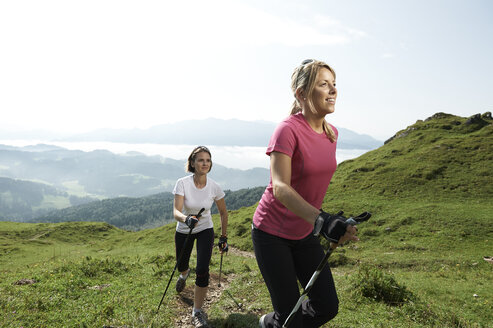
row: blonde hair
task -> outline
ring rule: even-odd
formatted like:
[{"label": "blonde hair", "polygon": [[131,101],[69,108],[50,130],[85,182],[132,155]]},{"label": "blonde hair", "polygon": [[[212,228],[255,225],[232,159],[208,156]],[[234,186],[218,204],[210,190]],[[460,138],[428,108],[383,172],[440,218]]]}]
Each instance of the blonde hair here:
[{"label": "blonde hair", "polygon": [[[292,105],[290,115],[292,115],[302,111],[301,105],[295,93],[300,89],[304,91],[305,93],[309,109],[314,113],[317,113],[313,103],[312,96],[318,74],[321,69],[325,68],[329,70],[335,78],[336,76],[335,71],[327,64],[321,61],[315,60],[304,60],[302,64],[295,69],[292,75],[291,87],[294,94],[295,99]],[[333,130],[324,118],[323,125],[323,130],[331,142],[335,142],[336,136]]]}]

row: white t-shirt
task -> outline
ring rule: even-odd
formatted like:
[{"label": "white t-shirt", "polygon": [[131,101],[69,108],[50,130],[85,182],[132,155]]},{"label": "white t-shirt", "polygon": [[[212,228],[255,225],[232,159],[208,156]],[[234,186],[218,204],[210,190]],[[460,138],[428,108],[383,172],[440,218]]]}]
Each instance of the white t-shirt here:
[{"label": "white t-shirt", "polygon": [[[198,213],[203,207],[205,209],[197,224],[192,230],[192,234],[200,232],[206,229],[212,228],[213,224],[210,210],[214,202],[223,198],[225,194],[218,184],[215,181],[208,177],[204,188],[198,189],[195,185],[193,179],[193,174],[185,177],[178,179],[173,190],[173,194],[184,196],[184,205],[181,212],[186,215],[193,215]],[[176,231],[187,234],[189,233],[190,229],[185,223],[177,222]]]}]

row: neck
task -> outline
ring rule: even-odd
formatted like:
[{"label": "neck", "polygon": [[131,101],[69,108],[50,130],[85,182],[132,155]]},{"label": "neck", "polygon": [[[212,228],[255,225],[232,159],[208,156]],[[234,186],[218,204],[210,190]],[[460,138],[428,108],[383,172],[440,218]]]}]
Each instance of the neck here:
[{"label": "neck", "polygon": [[302,113],[306,120],[310,126],[315,132],[320,133],[324,132],[323,127],[323,123],[325,119],[322,115],[322,117],[315,115],[308,110],[303,110]]},{"label": "neck", "polygon": [[194,182],[197,187],[202,187],[206,185],[207,180],[207,176],[205,175],[199,175],[195,173],[193,176],[193,178]]}]

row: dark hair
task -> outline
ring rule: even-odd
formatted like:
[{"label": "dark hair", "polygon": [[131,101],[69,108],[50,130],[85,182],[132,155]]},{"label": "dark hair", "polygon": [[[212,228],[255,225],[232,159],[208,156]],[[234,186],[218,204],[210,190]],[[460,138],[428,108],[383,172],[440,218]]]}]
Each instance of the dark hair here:
[{"label": "dark hair", "polygon": [[[185,164],[185,171],[193,173],[195,172],[195,169],[192,164],[195,160],[197,155],[202,152],[207,152],[212,159],[212,156],[210,151],[207,147],[203,146],[198,146],[193,149],[193,150],[189,156],[187,161]],[[212,168],[212,162],[211,160],[211,165],[209,169],[209,173]]]}]

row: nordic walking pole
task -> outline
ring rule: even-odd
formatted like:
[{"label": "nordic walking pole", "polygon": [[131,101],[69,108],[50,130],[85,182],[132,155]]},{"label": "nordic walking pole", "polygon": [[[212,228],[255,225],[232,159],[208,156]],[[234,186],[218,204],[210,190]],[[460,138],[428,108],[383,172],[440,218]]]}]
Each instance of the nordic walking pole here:
[{"label": "nordic walking pole", "polygon": [[228,251],[227,237],[222,235],[221,236],[219,239],[219,241],[218,245],[221,255],[220,263],[220,267],[219,280],[218,287],[221,287],[221,278],[222,268],[223,258],[223,254]]},{"label": "nordic walking pole", "polygon": [[223,252],[221,252],[220,267],[219,280],[218,287],[221,287],[221,276],[222,270],[223,256]]},{"label": "nordic walking pole", "polygon": [[[165,296],[173,277],[176,270],[179,262],[180,262],[187,244],[190,236],[192,232],[193,228],[190,228],[190,229],[185,241],[184,246],[181,251],[179,255],[176,263],[169,280],[166,288],[164,292],[158,307],[157,312],[159,311],[160,307],[161,306]],[[195,214],[196,219],[200,218],[201,214],[205,209],[206,208],[202,208],[196,216]]]},{"label": "nordic walking pole", "polygon": [[[330,256],[336,247],[329,247],[329,249],[326,253],[321,262],[320,262],[305,288],[303,293],[298,300],[282,327],[287,328],[294,316],[301,306],[303,301],[307,296],[313,286],[319,275],[327,263]],[[346,223],[353,226],[365,221],[366,221],[371,217],[371,213],[365,212],[354,218],[350,218],[346,220]]]},{"label": "nordic walking pole", "polygon": [[[241,309],[243,305],[242,303],[238,303],[234,297],[231,294],[228,290],[225,290],[225,291],[228,295],[234,302],[237,305],[238,309]],[[219,276],[219,280],[218,287],[221,287],[220,278],[221,280],[222,264],[223,256],[224,252],[221,252],[220,270]]]}]

